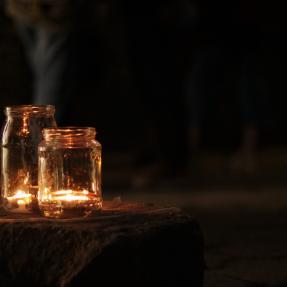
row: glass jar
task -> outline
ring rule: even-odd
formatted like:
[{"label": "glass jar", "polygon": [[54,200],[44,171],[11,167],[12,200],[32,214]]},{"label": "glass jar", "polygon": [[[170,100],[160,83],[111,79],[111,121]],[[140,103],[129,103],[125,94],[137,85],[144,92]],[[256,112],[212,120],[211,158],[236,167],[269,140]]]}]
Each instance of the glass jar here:
[{"label": "glass jar", "polygon": [[40,209],[43,215],[47,217],[59,218],[80,217],[85,216],[96,210],[100,210],[102,206],[101,181],[101,144],[95,140],[96,132],[94,128],[66,127],[67,128],[47,129],[43,130],[44,139],[39,146],[39,187],[38,198]]},{"label": "glass jar", "polygon": [[38,146],[42,138],[42,129],[49,127],[56,127],[56,122],[54,116],[55,112],[55,108],[49,105],[45,106],[24,105],[22,106],[13,106],[5,108],[6,121],[2,135],[2,158],[1,187],[2,203],[5,208],[13,212],[26,213],[37,211],[38,172]]}]

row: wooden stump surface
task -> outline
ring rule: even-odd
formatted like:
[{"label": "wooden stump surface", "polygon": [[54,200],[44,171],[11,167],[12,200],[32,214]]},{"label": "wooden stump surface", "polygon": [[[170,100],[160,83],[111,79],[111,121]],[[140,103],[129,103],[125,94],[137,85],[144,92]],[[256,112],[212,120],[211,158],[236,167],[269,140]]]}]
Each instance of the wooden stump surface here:
[{"label": "wooden stump surface", "polygon": [[54,287],[61,286],[97,286],[101,284],[120,284],[120,286],[146,286],[153,283],[162,286],[172,284],[188,284],[193,287],[202,286],[204,266],[203,253],[203,240],[201,231],[196,221],[190,216],[178,209],[170,207],[164,208],[149,204],[112,202],[105,202],[103,211],[86,218],[53,220],[37,216],[8,214],[5,210],[0,210],[0,286],[6,287],[15,286],[49,286]]}]

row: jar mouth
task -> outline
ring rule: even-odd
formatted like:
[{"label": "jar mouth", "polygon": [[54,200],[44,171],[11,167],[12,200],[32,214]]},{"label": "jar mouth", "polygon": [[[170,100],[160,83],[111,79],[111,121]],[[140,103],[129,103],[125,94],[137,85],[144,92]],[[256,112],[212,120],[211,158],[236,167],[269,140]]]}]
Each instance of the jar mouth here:
[{"label": "jar mouth", "polygon": [[94,139],[96,135],[96,129],[92,127],[82,127],[70,126],[72,127],[67,127],[47,128],[43,129],[43,135],[45,140],[54,140],[73,141],[89,139]]},{"label": "jar mouth", "polygon": [[5,107],[5,112],[4,112],[6,116],[12,115],[13,116],[17,116],[17,115],[21,116],[24,114],[29,114],[43,116],[50,116],[55,114],[55,107],[52,105],[17,105],[13,106],[9,106]]}]

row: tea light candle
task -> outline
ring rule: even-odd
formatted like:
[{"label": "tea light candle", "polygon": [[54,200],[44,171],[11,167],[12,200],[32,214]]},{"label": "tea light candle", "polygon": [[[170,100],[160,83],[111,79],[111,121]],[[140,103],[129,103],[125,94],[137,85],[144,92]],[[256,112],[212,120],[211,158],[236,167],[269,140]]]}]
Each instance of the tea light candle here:
[{"label": "tea light candle", "polygon": [[21,190],[18,190],[14,195],[14,196],[7,197],[8,203],[11,208],[15,211],[20,212],[30,212],[27,210],[27,206],[30,204],[31,204],[32,199],[32,195],[28,193]]},{"label": "tea light candle", "polygon": [[94,194],[88,194],[90,193],[86,190],[81,191],[65,190],[61,190],[53,192],[50,194],[52,200],[63,201],[71,202],[76,201],[85,201],[90,200],[93,195]]}]

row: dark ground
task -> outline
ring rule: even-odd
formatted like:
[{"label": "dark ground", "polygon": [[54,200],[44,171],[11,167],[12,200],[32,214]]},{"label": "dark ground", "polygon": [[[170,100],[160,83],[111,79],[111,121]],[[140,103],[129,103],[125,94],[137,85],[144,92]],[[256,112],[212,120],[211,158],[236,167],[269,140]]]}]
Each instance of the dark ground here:
[{"label": "dark ground", "polygon": [[[216,155],[202,156],[199,162],[206,167],[205,173],[197,171],[197,175],[192,176],[192,171],[189,177],[171,181],[165,180],[153,187],[149,188],[127,190],[124,186],[124,171],[117,178],[122,178],[122,188],[118,188],[105,186],[104,191],[105,198],[120,196],[124,200],[152,202],[170,206],[179,206],[197,218],[203,230],[206,243],[205,255],[207,267],[205,281],[205,287],[280,287],[287,286],[287,247],[286,243],[287,235],[287,183],[283,181],[286,174],[286,151],[277,149],[265,151],[257,155],[257,167],[252,174],[247,175],[231,174],[221,168],[226,162],[223,156]],[[105,177],[112,183],[113,174],[109,173]],[[118,173],[119,169],[114,168],[110,169]]]}]

